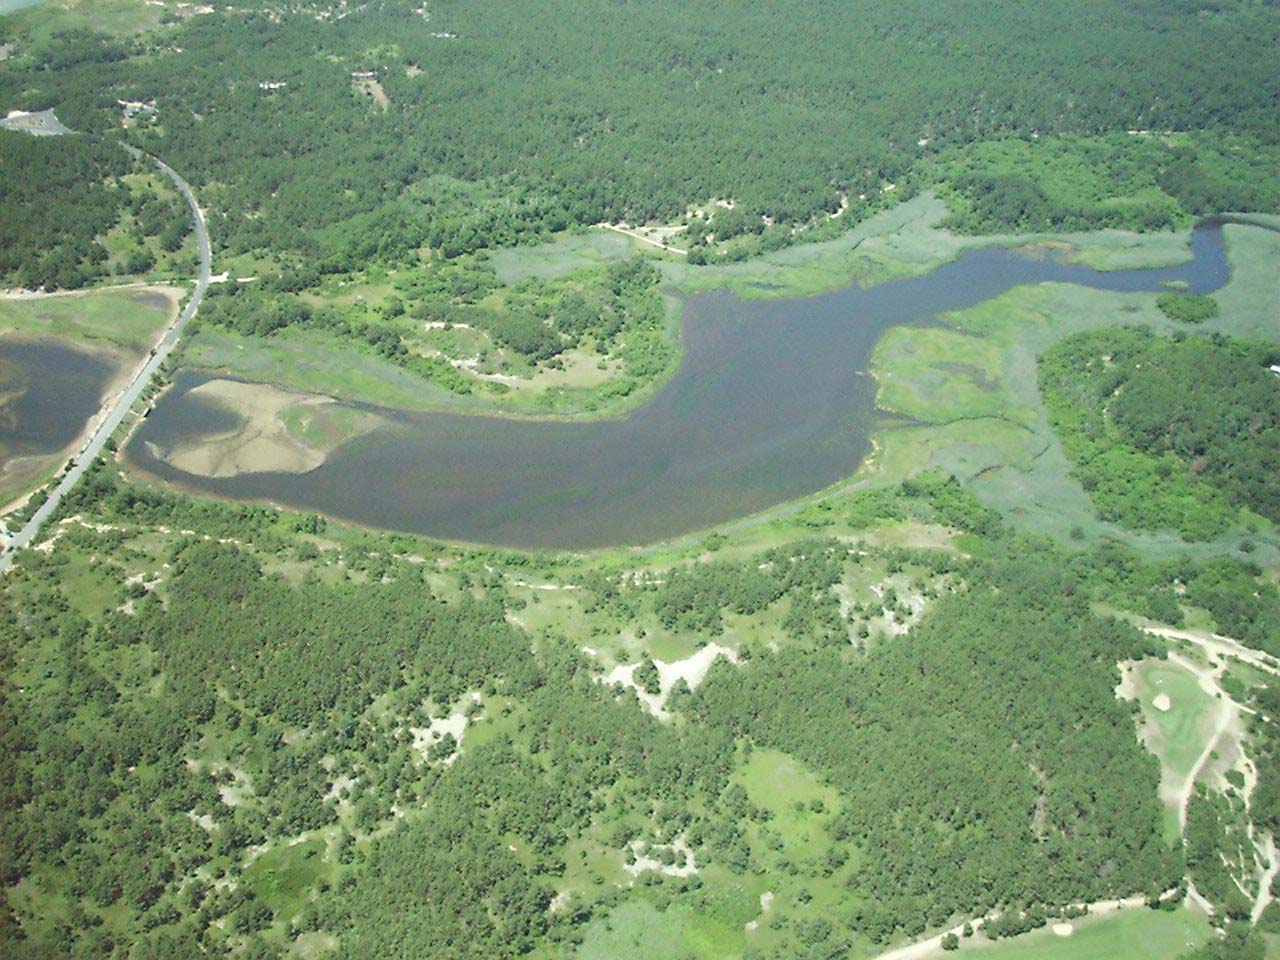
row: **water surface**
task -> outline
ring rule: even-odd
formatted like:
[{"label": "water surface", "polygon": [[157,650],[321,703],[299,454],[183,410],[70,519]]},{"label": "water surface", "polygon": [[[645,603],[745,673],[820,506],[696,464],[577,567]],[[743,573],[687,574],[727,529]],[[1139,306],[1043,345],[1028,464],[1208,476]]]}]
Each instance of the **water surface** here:
[{"label": "water surface", "polygon": [[240,499],[269,500],[362,523],[447,538],[525,547],[585,547],[648,542],[705,527],[816,491],[854,472],[867,452],[875,423],[875,382],[866,369],[875,344],[886,329],[975,305],[1020,284],[1054,280],[1114,291],[1156,291],[1169,281],[1185,281],[1194,292],[1214,291],[1228,279],[1220,227],[1212,223],[1199,226],[1191,238],[1195,261],[1175,268],[1106,272],[994,248],[970,252],[927,275],[803,298],[743,302],[724,291],[687,297],[684,312],[685,362],[656,397],[623,419],[600,422],[530,421],[471,415],[382,411],[394,424],[339,449],[324,465],[305,475],[271,473],[212,479],[187,474],[156,459],[146,448],[210,434],[211,413],[189,391],[204,378],[184,373],[129,446],[130,459],[150,472],[198,491]]},{"label": "water surface", "polygon": [[101,357],[57,343],[0,337],[0,474],[6,473],[20,458],[45,456],[61,451],[78,437],[91,417],[100,409],[103,394],[116,369],[114,364]]}]

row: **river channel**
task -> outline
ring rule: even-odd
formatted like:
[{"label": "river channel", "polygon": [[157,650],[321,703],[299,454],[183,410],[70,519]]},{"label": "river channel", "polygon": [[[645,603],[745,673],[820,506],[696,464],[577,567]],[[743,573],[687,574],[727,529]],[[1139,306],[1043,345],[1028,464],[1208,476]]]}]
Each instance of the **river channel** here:
[{"label": "river channel", "polygon": [[877,421],[876,385],[867,368],[880,335],[895,325],[929,322],[936,314],[974,306],[1017,285],[1053,281],[1115,291],[1158,291],[1171,281],[1184,281],[1193,292],[1212,292],[1229,279],[1220,224],[1208,222],[1192,233],[1193,261],[1172,268],[1106,271],[1001,249],[972,250],[926,275],[807,297],[743,302],[727,292],[693,295],[684,300],[684,360],[675,375],[651,400],[622,419],[589,422],[535,421],[488,416],[378,410],[392,425],[340,447],[323,465],[307,473],[256,473],[216,479],[184,473],[150,452],[226,428],[225,419],[189,392],[207,378],[183,372],[127,448],[130,460],[147,471],[191,490],[235,499],[269,501],[378,527],[452,539],[534,548],[579,548],[651,542],[732,519],[818,490],[853,473],[867,453]]}]

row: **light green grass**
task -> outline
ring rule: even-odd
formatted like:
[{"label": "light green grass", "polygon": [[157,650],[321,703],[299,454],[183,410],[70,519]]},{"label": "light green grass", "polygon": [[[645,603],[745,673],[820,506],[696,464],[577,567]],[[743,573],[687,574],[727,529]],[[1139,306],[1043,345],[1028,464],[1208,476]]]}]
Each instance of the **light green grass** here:
[{"label": "light green grass", "polygon": [[1207,330],[1218,330],[1232,335],[1272,341],[1280,340],[1280,285],[1275,281],[1280,268],[1280,232],[1232,224],[1223,226],[1228,258],[1233,270],[1233,280],[1214,295],[1220,306],[1220,315],[1203,325]]},{"label": "light green grass", "polygon": [[754,805],[771,813],[770,826],[780,835],[789,855],[795,857],[812,857],[825,852],[829,846],[828,821],[840,804],[840,793],[824,783],[800,761],[782,752],[769,749],[757,749],[734,777],[742,784]]},{"label": "light green grass", "polygon": [[884,408],[922,421],[947,422],[958,419],[1010,415],[1010,404],[1001,382],[1004,344],[992,339],[967,336],[941,327],[903,327],[890,329],[880,341],[873,357],[873,366],[879,373],[878,403]]},{"label": "light green grass", "polygon": [[141,33],[156,28],[166,10],[177,10],[177,3],[171,1],[160,7],[142,0],[61,0],[57,3],[46,2],[27,7],[13,14],[11,26],[34,38],[45,38],[55,31],[79,28],[121,36]]},{"label": "light green grass", "polygon": [[559,277],[585,266],[595,265],[632,256],[637,252],[635,243],[631,238],[612,231],[593,230],[588,232],[566,234],[543,244],[500,249],[492,254],[490,262],[499,280],[507,284],[515,284],[532,277],[544,279]]},{"label": "light green grass", "polygon": [[281,918],[290,919],[307,902],[310,892],[320,875],[327,872],[328,867],[323,860],[325,845],[323,838],[315,837],[298,844],[274,847],[261,855],[248,866],[242,874],[243,882]]},{"label": "light green grass", "polygon": [[[1206,743],[1205,720],[1213,700],[1201,689],[1192,672],[1174,663],[1156,662],[1144,664],[1138,669],[1137,683],[1143,715],[1156,730],[1150,744],[1170,772],[1183,779],[1191,772]],[[1161,693],[1169,695],[1171,706],[1168,711],[1157,710],[1151,703]]]},{"label": "light green grass", "polygon": [[331,450],[346,441],[366,432],[379,422],[378,418],[359,409],[335,404],[318,406],[298,404],[285,409],[280,417],[289,435],[307,447],[319,450]]},{"label": "light green grass", "polygon": [[78,293],[19,300],[0,300],[0,331],[35,337],[53,337],[82,345],[140,356],[146,353],[151,343],[170,317],[172,311],[137,302],[138,290]]},{"label": "light green grass", "polygon": [[[1211,731],[1211,709],[1214,702],[1200,687],[1194,675],[1183,667],[1164,661],[1150,661],[1137,666],[1134,678],[1144,726],[1147,731],[1146,746],[1161,762],[1163,789],[1179,789],[1186,781],[1208,741]],[[1176,843],[1181,834],[1177,805],[1166,802],[1162,827],[1165,837],[1171,843]],[[1155,709],[1153,700],[1162,693],[1170,697],[1170,709],[1166,711]]]},{"label": "light green grass", "polygon": [[1168,912],[1145,909],[1133,909],[1116,914],[1094,919],[1086,918],[1075,921],[1076,930],[1069,938],[1057,937],[1048,928],[1003,942],[962,950],[958,955],[980,960],[1170,960],[1206,942],[1211,934],[1208,922],[1201,914],[1185,909]]},{"label": "light green grass", "polygon": [[678,911],[669,910],[662,912],[646,901],[637,898],[625,902],[587,927],[583,941],[574,955],[581,960],[646,960],[657,957],[682,957],[690,954],[684,918]]},{"label": "light green grass", "polygon": [[1016,424],[1000,419],[975,419],[930,426],[897,428],[882,432],[879,437],[880,451],[870,465],[885,482],[900,480],[923,470],[935,469],[967,479],[1010,464],[1028,462],[1045,447],[1045,442],[1040,435]]},{"label": "light green grass", "polygon": [[455,395],[388,361],[345,347],[339,341],[314,335],[298,336],[284,333],[270,338],[246,337],[223,329],[202,326],[182,351],[184,365],[279,385],[287,388],[412,410],[461,405]]}]

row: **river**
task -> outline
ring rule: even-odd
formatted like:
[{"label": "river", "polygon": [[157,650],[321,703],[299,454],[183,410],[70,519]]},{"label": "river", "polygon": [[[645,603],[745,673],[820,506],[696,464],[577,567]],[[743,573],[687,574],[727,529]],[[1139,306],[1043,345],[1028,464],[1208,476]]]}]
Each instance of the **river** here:
[{"label": "river", "polygon": [[1054,281],[1118,291],[1158,291],[1169,281],[1185,281],[1193,292],[1214,291],[1229,278],[1220,226],[1207,222],[1192,233],[1193,261],[1179,267],[1106,272],[1001,249],[974,250],[926,275],[802,298],[744,302],[725,292],[687,296],[684,309],[685,361],[655,398],[622,419],[597,422],[530,421],[484,416],[379,410],[392,425],[346,445],[309,474],[260,473],[215,480],[182,472],[156,458],[151,451],[225,428],[226,423],[188,392],[206,378],[184,372],[126,449],[131,463],[188,489],[235,499],[270,501],[370,525],[452,539],[534,548],[580,548],[650,542],[706,527],[814,492],[857,471],[877,422],[876,385],[866,368],[881,333],[895,325],[926,322],[941,312],[968,308],[1021,284]]}]

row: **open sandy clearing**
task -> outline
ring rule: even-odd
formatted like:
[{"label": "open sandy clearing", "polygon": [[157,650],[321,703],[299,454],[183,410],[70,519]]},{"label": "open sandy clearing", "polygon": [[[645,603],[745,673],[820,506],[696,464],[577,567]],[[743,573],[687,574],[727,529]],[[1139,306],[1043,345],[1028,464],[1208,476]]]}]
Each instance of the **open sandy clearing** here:
[{"label": "open sandy clearing", "polygon": [[[688,846],[684,836],[679,836],[671,844],[648,844],[638,839],[631,841],[629,848],[632,854],[632,861],[624,865],[624,869],[634,877],[645,871],[654,871],[668,876],[679,877],[687,877],[696,874],[698,870],[692,850]],[[654,852],[666,850],[671,853],[675,862],[665,863],[658,859],[641,852],[647,849]]]},{"label": "open sandy clearing", "polygon": [[[665,708],[667,698],[678,681],[684,680],[691,691],[703,682],[716,657],[723,656],[735,665],[739,661],[735,650],[712,642],[683,660],[668,662],[653,660],[659,676],[659,691],[656,696],[642,688],[634,677],[641,663],[618,664],[597,680],[609,685],[621,684],[632,688],[641,702],[656,717],[663,720],[669,716]],[[589,655],[594,655],[594,651],[587,649]]]},{"label": "open sandy clearing", "polygon": [[411,728],[409,732],[413,736],[413,748],[420,753],[424,759],[430,759],[430,750],[448,735],[456,745],[455,750],[448,756],[433,761],[446,766],[451,765],[461,751],[464,734],[469,723],[468,709],[472,704],[481,702],[481,694],[477,691],[473,691],[460,702],[450,714],[432,720],[426,728]]}]

